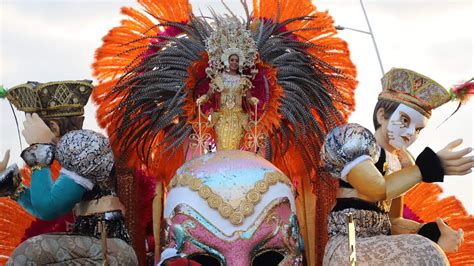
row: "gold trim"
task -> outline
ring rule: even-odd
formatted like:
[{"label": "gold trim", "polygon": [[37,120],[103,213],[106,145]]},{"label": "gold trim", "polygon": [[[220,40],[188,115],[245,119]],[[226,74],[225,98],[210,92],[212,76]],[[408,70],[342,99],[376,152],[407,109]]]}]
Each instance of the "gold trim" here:
[{"label": "gold trim", "polygon": [[217,210],[223,218],[227,219],[234,225],[239,225],[243,224],[244,219],[254,213],[255,205],[261,201],[262,195],[268,191],[270,186],[274,185],[281,182],[288,185],[292,190],[294,189],[290,180],[283,174],[279,172],[267,172],[264,176],[264,178],[256,182],[253,188],[246,193],[245,198],[240,203],[238,207],[234,208],[219,195],[213,191],[210,187],[202,183],[202,180],[191,175],[185,174],[176,175],[170,183],[168,190],[177,186],[189,187],[192,191],[197,191],[199,195],[202,199],[206,200],[209,206],[210,207]]},{"label": "gold trim", "polygon": [[[191,220],[204,220],[206,223],[201,223],[206,229],[219,239],[227,243],[233,242],[239,239],[252,239],[258,230],[257,229],[264,223],[271,224],[270,218],[275,216],[273,209],[277,208],[282,204],[288,204],[288,206],[291,210],[291,205],[290,201],[287,197],[283,197],[274,199],[263,209],[251,225],[243,230],[237,230],[229,235],[225,233],[219,228],[217,227],[201,213],[196,210],[191,206],[186,203],[181,203],[174,207],[174,208],[169,218],[164,218],[172,221],[177,214],[184,215],[189,218],[179,224],[184,224]],[[200,216],[197,217],[188,211],[191,211]],[[205,224],[209,224],[212,228],[205,227]],[[290,211],[294,214],[293,210]]]},{"label": "gold trim", "polygon": [[11,197],[9,198],[15,201],[19,201],[18,200],[24,192],[26,188],[23,184],[24,183],[20,181],[20,182],[18,186],[12,195],[8,196]]}]

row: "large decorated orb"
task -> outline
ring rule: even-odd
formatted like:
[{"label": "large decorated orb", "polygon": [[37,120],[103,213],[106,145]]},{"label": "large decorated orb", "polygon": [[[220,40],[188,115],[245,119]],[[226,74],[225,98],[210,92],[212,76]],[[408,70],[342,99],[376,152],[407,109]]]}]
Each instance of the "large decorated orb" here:
[{"label": "large decorated orb", "polygon": [[176,249],[179,254],[196,260],[204,265],[300,265],[302,261],[303,244],[297,221],[293,187],[289,179],[271,163],[259,156],[249,152],[237,150],[229,150],[207,154],[186,163],[177,171],[170,184],[164,211],[163,244],[162,249]]}]

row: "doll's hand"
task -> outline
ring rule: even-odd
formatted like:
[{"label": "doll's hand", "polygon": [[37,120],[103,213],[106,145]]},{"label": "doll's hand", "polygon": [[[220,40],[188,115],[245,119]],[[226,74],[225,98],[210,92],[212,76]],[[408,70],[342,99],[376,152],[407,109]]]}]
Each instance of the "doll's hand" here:
[{"label": "doll's hand", "polygon": [[208,97],[207,95],[203,95],[201,96],[196,100],[196,104],[199,105],[200,105],[207,102],[208,101]]},{"label": "doll's hand", "polygon": [[4,171],[6,168],[7,167],[10,156],[10,150],[7,150],[5,153],[3,160],[0,163],[0,172]]},{"label": "doll's hand", "polygon": [[250,99],[250,103],[254,106],[255,106],[259,103],[259,99],[255,97],[251,97]]},{"label": "doll's hand", "polygon": [[460,145],[463,140],[459,139],[449,143],[446,147],[439,151],[437,154],[441,161],[445,174],[446,175],[465,175],[471,172],[474,165],[474,156],[465,156],[472,151],[472,148],[467,148],[457,151],[453,151],[453,149]]},{"label": "doll's hand", "polygon": [[460,229],[456,231],[451,228],[440,218],[436,218],[436,223],[439,229],[441,234],[439,239],[437,243],[445,252],[449,253],[453,252],[457,252],[459,248],[464,240],[463,235],[463,231],[464,230]]},{"label": "doll's hand", "polygon": [[52,143],[54,136],[50,129],[38,115],[38,114],[35,113],[31,114],[26,114],[26,119],[23,123],[24,127],[22,133],[26,141],[29,145],[37,143]]}]

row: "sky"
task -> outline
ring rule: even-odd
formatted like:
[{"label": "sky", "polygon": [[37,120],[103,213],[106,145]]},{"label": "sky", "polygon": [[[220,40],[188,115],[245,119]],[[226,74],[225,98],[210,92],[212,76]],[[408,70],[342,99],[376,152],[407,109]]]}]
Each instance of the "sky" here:
[{"label": "sky", "polygon": [[[37,81],[44,82],[71,79],[93,79],[91,68],[95,49],[101,45],[101,38],[124,17],[119,12],[121,6],[131,6],[142,9],[135,1],[115,0],[0,0],[0,83],[9,88],[27,81]],[[447,87],[457,82],[473,78],[473,38],[471,25],[474,25],[474,11],[473,2],[468,0],[408,1],[366,0],[364,3],[380,53],[385,71],[393,67],[409,68],[432,78]],[[344,29],[338,35],[349,43],[351,58],[357,67],[359,84],[356,93],[356,109],[349,121],[358,123],[372,130],[372,111],[381,88],[380,81],[382,74],[370,35]],[[409,148],[416,157],[427,145],[437,152],[449,142],[458,138],[464,138],[463,147],[473,146],[473,101],[461,107],[453,117],[442,123],[457,108],[457,103],[451,102],[435,110],[427,126],[422,132],[420,138]],[[359,1],[355,0],[313,1],[320,11],[328,10],[333,17],[336,25],[367,31],[368,29]],[[20,147],[12,112],[7,101],[0,99],[0,157],[7,148],[12,150],[11,162],[21,163],[19,157]],[[446,177],[443,184],[444,196],[455,195],[463,202],[469,213],[474,214],[474,174],[460,177],[454,176]],[[224,12],[219,0],[206,1],[190,1],[195,11],[201,9],[205,14],[209,5],[219,12]],[[84,128],[100,131],[95,122],[95,107],[91,101],[86,107],[86,118]],[[227,4],[237,14],[244,14],[239,1],[227,0]],[[23,113],[17,112],[20,124],[24,119]]]}]

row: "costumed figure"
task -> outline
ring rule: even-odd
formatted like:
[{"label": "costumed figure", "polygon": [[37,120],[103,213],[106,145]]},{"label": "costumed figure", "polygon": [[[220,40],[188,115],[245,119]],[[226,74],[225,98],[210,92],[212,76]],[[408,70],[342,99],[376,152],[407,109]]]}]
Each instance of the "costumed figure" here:
[{"label": "costumed figure", "polygon": [[203,103],[207,103],[214,93],[219,94],[216,105],[220,109],[212,113],[210,126],[215,126],[215,132],[217,140],[217,150],[225,150],[240,149],[242,140],[244,135],[244,131],[250,131],[249,126],[249,115],[244,112],[243,98],[250,105],[255,108],[259,102],[258,98],[251,96],[251,90],[253,87],[252,81],[241,72],[245,69],[247,70],[251,69],[256,74],[255,64],[257,52],[257,48],[254,41],[250,35],[250,31],[241,30],[242,26],[240,21],[234,19],[228,18],[217,23],[216,29],[207,40],[206,49],[210,57],[207,73],[211,80],[208,92],[197,99],[196,103],[200,108]]},{"label": "costumed figure", "polygon": [[325,214],[317,218],[317,212],[323,213],[332,196],[322,196],[317,202],[313,191],[325,186],[332,193],[331,183],[320,175],[319,151],[325,134],[337,125],[343,124],[354,107],[355,69],[350,60],[346,43],[338,38],[330,16],[317,10],[310,1],[254,1],[252,16],[243,0],[246,19],[240,19],[229,10],[230,15],[195,16],[187,0],[169,2],[141,0],[140,3],[153,18],[131,8],[121,9],[129,18],[104,37],[104,45],[97,50],[94,71],[99,83],[92,96],[98,105],[97,117],[100,125],[106,129],[115,153],[126,155],[128,165],[158,178],[153,213],[156,262],[160,262],[160,255],[163,251],[163,260],[177,256],[186,257],[205,265],[285,265],[316,264],[322,257],[320,244],[328,236],[317,231],[324,227]]},{"label": "costumed figure", "polygon": [[[137,264],[135,253],[129,244],[130,240],[122,215],[123,207],[116,195],[115,188],[115,179],[113,171],[114,159],[109,142],[104,136],[89,130],[77,130],[69,132],[59,139],[36,113],[27,114],[23,132],[25,140],[31,145],[20,154],[32,171],[30,187],[22,185],[19,169],[14,165],[2,170],[2,196],[8,196],[17,201],[27,212],[36,217],[48,220],[56,218],[74,210],[75,222],[70,233],[57,233],[43,234],[30,238],[17,247],[7,263],[9,265],[68,263],[100,264],[104,262],[114,264],[123,264],[132,265]],[[78,82],[74,84],[65,82],[60,86],[62,93],[50,98],[47,107],[53,107],[57,104],[69,103],[69,113],[84,111],[78,97],[81,93],[89,95],[91,86],[89,82]],[[32,87],[27,85],[9,90],[10,100],[22,108],[42,103],[37,94],[49,94],[47,86],[38,91],[36,87]],[[55,158],[61,166],[59,176],[54,182],[52,178],[51,165]],[[69,88],[77,88],[78,94],[71,94]],[[51,112],[60,113],[61,108],[50,108]],[[31,98],[23,97],[26,90],[30,93]],[[47,109],[43,107],[42,111],[47,113]]]},{"label": "costumed figure", "polygon": [[[0,89],[0,98],[6,97],[19,111],[27,113],[37,113],[40,117],[48,126],[53,134],[55,142],[66,133],[70,131],[82,129],[84,118],[84,107],[87,103],[93,88],[92,82],[88,80],[68,80],[43,83],[35,82],[29,82],[15,86],[7,90]],[[5,263],[8,258],[16,247],[23,241],[31,237],[44,233],[69,231],[71,226],[74,222],[74,218],[72,212],[53,220],[42,220],[31,215],[16,202],[8,197],[0,197],[0,213],[4,214],[0,222],[0,235],[5,236],[0,238],[0,264]],[[31,168],[26,165],[20,169],[22,181],[28,187],[31,181]],[[55,159],[50,167],[53,180],[58,178],[61,167]],[[4,168],[5,170],[8,159],[6,158]]]},{"label": "costumed figure", "polygon": [[465,175],[473,168],[472,157],[465,156],[472,150],[468,148],[458,151],[452,150],[460,144],[461,140],[454,141],[436,154],[428,147],[414,160],[406,150],[417,138],[421,130],[425,127],[433,109],[438,107],[451,99],[449,92],[440,85],[429,78],[410,70],[394,68],[383,76],[382,82],[383,90],[374,111],[375,134],[357,124],[349,124],[337,127],[326,136],[321,156],[327,170],[341,183],[336,204],[329,216],[328,230],[330,239],[325,250],[324,265],[336,265],[349,263],[349,247],[348,242],[347,215],[351,212],[355,225],[357,263],[363,265],[403,265],[408,264],[419,265],[423,264],[444,265],[449,263],[444,252],[456,252],[463,241],[462,229],[455,231],[438,218],[435,222],[423,224],[403,218],[403,195],[420,182],[442,182],[445,175]]}]

